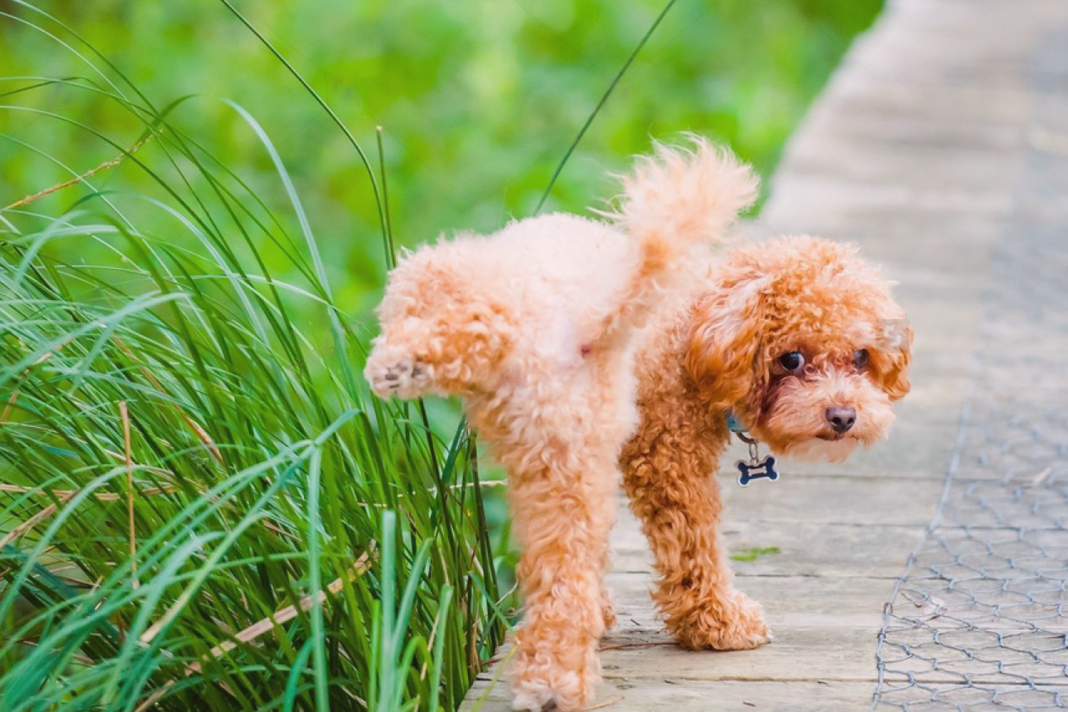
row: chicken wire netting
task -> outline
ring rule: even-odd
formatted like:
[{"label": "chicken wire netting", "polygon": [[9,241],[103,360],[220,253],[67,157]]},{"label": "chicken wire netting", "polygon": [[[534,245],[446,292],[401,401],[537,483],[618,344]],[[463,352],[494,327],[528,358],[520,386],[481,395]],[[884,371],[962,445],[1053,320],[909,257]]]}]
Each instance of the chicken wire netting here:
[{"label": "chicken wire netting", "polygon": [[1016,198],[1016,209],[993,256],[993,278],[985,309],[975,377],[939,510],[888,602],[877,648],[878,684],[871,710],[951,711],[1068,709],[1068,303],[1068,208],[1061,193],[1068,185],[1068,159],[1036,153],[1027,162],[1030,181]]}]

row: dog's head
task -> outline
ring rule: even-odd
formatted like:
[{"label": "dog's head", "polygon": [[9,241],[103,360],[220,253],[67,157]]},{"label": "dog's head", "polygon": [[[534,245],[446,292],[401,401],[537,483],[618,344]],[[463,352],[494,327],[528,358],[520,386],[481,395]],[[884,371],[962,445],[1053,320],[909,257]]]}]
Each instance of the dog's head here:
[{"label": "dog's head", "polygon": [[885,436],[893,419],[891,404],[909,391],[908,373],[912,336],[902,310],[891,297],[889,284],[875,267],[858,258],[855,247],[808,236],[782,238],[737,249],[714,271],[714,286],[695,302],[686,366],[714,410],[731,410],[755,437],[779,453],[810,459],[842,460],[860,444],[869,445]]}]

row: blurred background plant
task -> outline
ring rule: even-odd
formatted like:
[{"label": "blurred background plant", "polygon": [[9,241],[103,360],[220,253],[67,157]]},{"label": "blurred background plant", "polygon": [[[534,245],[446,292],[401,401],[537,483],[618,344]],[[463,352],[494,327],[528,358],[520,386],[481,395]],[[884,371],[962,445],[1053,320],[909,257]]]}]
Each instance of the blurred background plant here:
[{"label": "blurred background plant", "polygon": [[[389,253],[382,226],[388,177],[389,218],[398,245],[413,245],[451,228],[490,230],[533,211],[562,155],[619,68],[664,6],[657,2],[476,0],[465,4],[399,0],[239,3],[238,7],[331,104],[368,152],[369,166],[298,82],[220,2],[0,3],[0,207],[0,392],[7,403],[0,415],[0,710],[283,709],[452,709],[503,638],[513,612],[507,519],[502,500],[479,476],[477,452],[453,404],[385,405],[369,397],[359,372]],[[643,50],[560,177],[545,209],[583,210],[614,191],[605,175],[656,138],[691,129],[724,140],[767,175],[790,131],[854,35],[878,13],[879,1],[787,0],[752,2],[679,2]],[[384,126],[383,167],[376,149],[375,125]]]},{"label": "blurred background plant", "polygon": [[[661,0],[574,0],[433,2],[422,0],[276,0],[238,5],[323,95],[363,142],[372,146],[374,126],[383,125],[395,228],[400,244],[414,244],[455,229],[491,230],[532,211],[564,151],[617,70],[663,7]],[[355,312],[373,305],[384,279],[374,200],[355,156],[343,137],[272,56],[215,0],[161,3],[97,0],[91,3],[52,2],[44,5],[84,36],[161,106],[187,94],[199,97],[181,107],[181,119],[218,158],[255,185],[271,184],[273,170],[242,122],[216,98],[234,100],[258,119],[278,146],[324,239],[322,248],[339,301]],[[665,138],[687,129],[725,141],[768,176],[786,139],[856,33],[870,24],[881,0],[765,0],[679,1],[637,59],[564,172],[546,209],[582,210],[615,192],[604,171],[623,169],[629,155],[647,151],[650,137]],[[16,21],[0,22],[0,64],[6,75],[84,75],[85,67],[46,36]],[[71,126],[4,113],[0,126],[82,171],[115,156],[115,149]],[[57,88],[20,95],[20,105],[59,108],[129,147],[138,137],[140,128],[102,96]],[[7,142],[0,143],[0,182],[6,195],[22,196],[71,177],[47,159]],[[102,181],[145,183],[138,171],[114,172]],[[69,205],[70,196],[61,196],[52,205]],[[23,15],[7,0],[0,5]]]}]

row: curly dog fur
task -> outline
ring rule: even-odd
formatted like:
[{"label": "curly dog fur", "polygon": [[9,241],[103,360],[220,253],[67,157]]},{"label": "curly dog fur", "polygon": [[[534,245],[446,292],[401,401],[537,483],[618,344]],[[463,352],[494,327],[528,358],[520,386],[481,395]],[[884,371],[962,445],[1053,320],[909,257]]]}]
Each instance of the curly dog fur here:
[{"label": "curly dog fur", "polygon": [[514,526],[523,547],[518,573],[525,602],[525,621],[518,632],[511,672],[515,708],[577,710],[586,703],[598,678],[597,641],[613,617],[602,588],[621,448],[638,424],[634,354],[638,329],[672,289],[693,247],[720,242],[739,211],[753,201],[757,183],[749,168],[697,138],[692,151],[659,147],[652,158],[643,159],[625,180],[621,209],[606,223],[560,214],[517,221],[492,236],[464,235],[416,250],[394,268],[379,312],[382,327],[364,371],[377,395],[410,398],[428,394],[462,395],[470,421],[507,470]]},{"label": "curly dog fur", "polygon": [[[908,372],[912,335],[879,270],[858,258],[854,247],[808,236],[786,237],[734,249],[692,288],[662,307],[642,336],[637,359],[641,424],[620,457],[625,488],[655,555],[658,578],[653,596],[671,633],[685,648],[731,650],[753,648],[771,639],[761,607],[733,586],[728,558],[717,540],[722,502],[714,476],[720,455],[728,445],[727,412],[732,411],[755,437],[776,452],[802,458],[840,461],[859,445],[869,445],[885,435],[893,418],[891,403],[909,392]],[[833,420],[850,408],[852,421]]]}]

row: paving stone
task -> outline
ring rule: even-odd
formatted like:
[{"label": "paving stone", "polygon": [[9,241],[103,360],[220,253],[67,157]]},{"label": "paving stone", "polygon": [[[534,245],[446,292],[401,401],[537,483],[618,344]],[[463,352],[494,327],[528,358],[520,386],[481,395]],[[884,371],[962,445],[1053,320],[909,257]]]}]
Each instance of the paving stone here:
[{"label": "paving stone", "polygon": [[[830,524],[809,522],[769,522],[749,520],[728,509],[725,513],[722,528],[723,542],[728,551],[739,554],[751,549],[778,549],[780,553],[761,556],[752,561],[733,561],[733,569],[738,575],[780,577],[786,576],[844,578],[894,579],[901,574],[908,554],[921,540],[924,527],[917,525]],[[652,558],[643,535],[629,513],[624,511],[613,533],[613,569],[619,572],[647,572],[651,570]]]},{"label": "paving stone", "polygon": [[[645,679],[634,682],[622,679],[608,679],[601,686],[591,708],[602,705],[611,712],[642,712],[646,710],[713,710],[720,712],[856,712],[871,704],[871,682],[844,682],[836,680],[777,682],[767,681],[725,681],[709,682],[666,678],[658,681]],[[461,712],[473,712],[475,702],[482,694],[487,696],[480,712],[504,712],[510,709],[506,687],[502,682],[492,686],[488,680],[479,679]]]},{"label": "paving stone", "polygon": [[941,481],[907,481],[885,478],[846,478],[812,474],[781,478],[778,482],[757,491],[755,484],[745,488],[738,487],[732,479],[725,482],[721,480],[726,520],[740,521],[830,523],[872,525],[924,526],[930,521],[943,486]]},{"label": "paving stone", "polygon": [[[894,580],[819,575],[811,576],[780,576],[740,575],[736,582],[738,587],[763,605],[773,630],[790,627],[810,627],[879,629],[883,621],[881,606],[888,600],[893,588]],[[646,573],[613,573],[607,578],[621,633],[641,629],[659,629],[657,614],[649,596],[649,590],[653,582],[653,575]],[[766,557],[782,557],[782,553]]]}]

